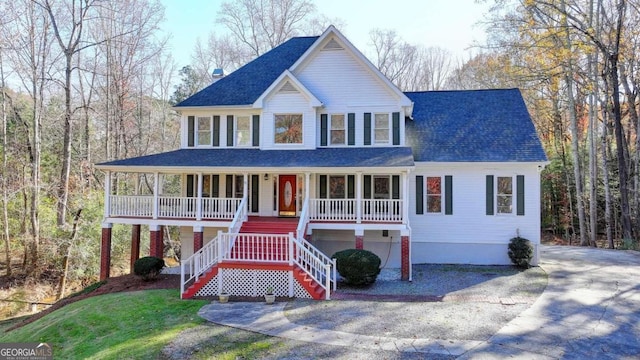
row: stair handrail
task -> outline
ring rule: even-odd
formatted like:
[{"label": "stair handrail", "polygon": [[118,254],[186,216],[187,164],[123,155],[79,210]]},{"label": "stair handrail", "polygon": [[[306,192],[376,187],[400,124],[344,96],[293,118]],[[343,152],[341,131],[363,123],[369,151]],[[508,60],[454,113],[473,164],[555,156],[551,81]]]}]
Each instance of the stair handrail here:
[{"label": "stair handrail", "polygon": [[[192,280],[197,281],[202,274],[221,260],[226,252],[230,251],[232,244],[223,248],[221,242],[223,237],[217,236],[200,249],[181,263],[181,297],[185,290],[185,285]],[[246,205],[248,196],[245,194],[239,204],[229,228],[229,233],[238,233],[242,224],[247,218],[248,214]],[[184,274],[189,273],[188,277]]]},{"label": "stair handrail", "polygon": [[246,207],[248,196],[245,194],[240,202],[233,219],[229,226],[229,233],[238,233],[242,226],[243,222],[247,220],[248,216],[247,205]]},{"label": "stair handrail", "polygon": [[300,217],[298,225],[296,229],[296,237],[299,238],[304,238],[306,230],[307,223],[309,222],[309,206],[310,206],[308,198],[305,198],[302,209],[300,215]]},{"label": "stair handrail", "polygon": [[303,238],[296,238],[291,232],[289,237],[291,244],[290,248],[294,250],[293,262],[325,290],[325,296],[326,300],[330,300],[330,291],[336,289],[336,284],[335,259],[331,259]]},{"label": "stair handrail", "polygon": [[[181,298],[186,290],[185,288],[186,284],[193,280],[197,281],[201,275],[217,263],[218,261],[220,249],[220,239],[217,235],[215,238],[207,243],[200,249],[186,259],[181,262]],[[184,274],[189,274],[188,277]]]}]

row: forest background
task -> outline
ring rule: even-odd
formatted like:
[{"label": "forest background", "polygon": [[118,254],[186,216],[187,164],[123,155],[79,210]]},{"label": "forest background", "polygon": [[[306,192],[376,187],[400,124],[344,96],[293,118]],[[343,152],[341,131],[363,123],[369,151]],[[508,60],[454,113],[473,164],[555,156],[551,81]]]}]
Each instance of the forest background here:
[{"label": "forest background", "polygon": [[[167,49],[167,39],[159,29],[166,13],[158,0],[15,0],[0,3],[0,113],[2,129],[0,136],[0,235],[3,299],[35,300],[61,298],[67,291],[96,281],[99,269],[100,233],[104,202],[104,175],[92,167],[95,163],[161,152],[179,147],[179,116],[171,106],[211,83],[213,69],[223,69],[227,74],[292,37],[321,34],[330,23],[340,29],[346,21],[318,13],[314,0],[244,0],[223,2],[211,21],[220,25],[194,47],[189,66],[178,65]],[[409,43],[390,28],[371,28],[369,47],[360,50],[395,84],[403,91],[520,87],[550,162],[542,173],[542,231],[574,244],[637,250],[640,233],[640,121],[638,97],[640,92],[640,0],[485,0],[491,6],[482,23],[487,32],[487,43],[478,45],[477,55],[461,60],[445,49]],[[128,273],[130,229],[117,225],[113,227],[112,273]],[[176,228],[165,232],[166,257],[179,258]],[[25,293],[25,284],[48,284]]]}]

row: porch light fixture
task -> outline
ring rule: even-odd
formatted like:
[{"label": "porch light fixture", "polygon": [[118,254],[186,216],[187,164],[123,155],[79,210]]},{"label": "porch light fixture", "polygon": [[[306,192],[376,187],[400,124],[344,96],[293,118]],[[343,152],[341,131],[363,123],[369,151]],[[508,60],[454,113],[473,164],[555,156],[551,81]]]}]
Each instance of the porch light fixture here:
[{"label": "porch light fixture", "polygon": [[266,182],[269,178],[269,175],[268,174],[264,174],[264,179]]}]

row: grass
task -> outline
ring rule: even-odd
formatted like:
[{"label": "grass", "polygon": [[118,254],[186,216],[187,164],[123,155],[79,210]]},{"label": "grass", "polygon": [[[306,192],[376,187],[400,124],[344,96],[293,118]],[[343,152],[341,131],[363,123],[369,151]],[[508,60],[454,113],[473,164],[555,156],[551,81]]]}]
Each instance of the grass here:
[{"label": "grass", "polygon": [[0,343],[13,342],[46,342],[53,345],[55,358],[81,359],[143,359],[158,358],[163,347],[185,329],[204,323],[196,313],[207,301],[185,301],[180,299],[178,290],[149,290],[136,292],[116,293],[93,297],[70,304],[32,323],[18,329],[0,335]]}]

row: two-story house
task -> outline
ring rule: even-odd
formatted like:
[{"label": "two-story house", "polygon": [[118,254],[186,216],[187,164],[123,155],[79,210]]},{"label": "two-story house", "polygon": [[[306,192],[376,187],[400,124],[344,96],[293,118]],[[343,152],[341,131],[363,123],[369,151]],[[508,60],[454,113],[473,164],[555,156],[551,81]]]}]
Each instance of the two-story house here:
[{"label": "two-story house", "polygon": [[336,29],[330,26],[321,36],[293,38],[178,104],[175,108],[181,115],[181,146],[179,150],[98,164],[105,173],[105,214],[103,223],[101,277],[109,277],[111,227],[113,223],[132,224],[132,262],[140,253],[140,225],[149,225],[151,256],[162,256],[162,225],[180,226],[181,242],[183,297],[218,294],[223,291],[238,295],[259,296],[272,286],[277,295],[328,298],[335,283],[335,265],[329,256],[345,248],[364,248],[379,255],[385,267],[400,268],[402,280],[411,280],[411,263],[509,264],[507,242],[517,234],[531,240],[537,248],[540,241],[540,170],[547,160],[518,89],[402,93]]}]

